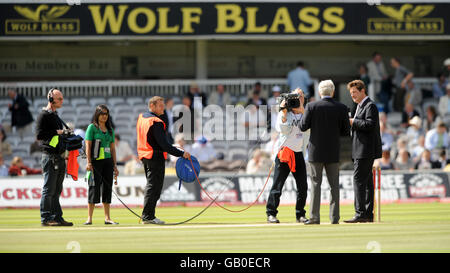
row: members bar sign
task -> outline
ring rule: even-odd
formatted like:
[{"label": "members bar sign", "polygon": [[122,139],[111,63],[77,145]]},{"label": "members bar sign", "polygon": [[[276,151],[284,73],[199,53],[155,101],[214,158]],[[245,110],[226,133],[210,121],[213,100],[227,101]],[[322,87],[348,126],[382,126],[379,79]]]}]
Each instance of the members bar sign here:
[{"label": "members bar sign", "polygon": [[449,36],[450,22],[450,3],[396,4],[370,5],[362,3],[272,3],[212,3],[173,2],[171,3],[125,3],[103,4],[82,4],[78,6],[51,4],[0,4],[0,39],[7,37],[44,37],[48,36],[59,37],[127,37],[160,38],[183,37],[207,37],[222,38],[239,37],[243,38],[276,36],[281,38],[318,37],[367,37],[381,35],[395,36],[414,35],[426,36],[431,35]]}]

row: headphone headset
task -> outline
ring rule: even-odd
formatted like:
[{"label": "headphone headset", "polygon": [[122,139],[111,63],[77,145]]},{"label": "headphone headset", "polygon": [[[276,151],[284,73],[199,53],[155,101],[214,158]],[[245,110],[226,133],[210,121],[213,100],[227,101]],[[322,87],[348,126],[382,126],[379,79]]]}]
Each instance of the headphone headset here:
[{"label": "headphone headset", "polygon": [[57,89],[55,88],[51,88],[48,93],[48,100],[51,104],[52,103],[54,102],[53,95],[53,90]]}]

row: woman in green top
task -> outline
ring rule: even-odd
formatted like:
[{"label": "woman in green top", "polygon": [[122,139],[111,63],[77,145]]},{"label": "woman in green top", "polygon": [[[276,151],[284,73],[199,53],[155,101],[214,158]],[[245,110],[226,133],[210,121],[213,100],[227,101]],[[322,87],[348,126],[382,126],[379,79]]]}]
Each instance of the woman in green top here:
[{"label": "woman in green top", "polygon": [[86,133],[85,140],[87,160],[86,172],[90,172],[94,179],[90,180],[88,194],[88,219],[85,225],[92,225],[92,218],[95,204],[100,203],[100,197],[101,197],[104,209],[105,217],[105,224],[119,224],[111,220],[110,215],[110,206],[112,194],[113,176],[117,177],[119,173],[116,164],[116,156],[114,138],[114,132],[109,114],[109,110],[106,105],[98,105],[92,118],[92,122],[88,127]]}]

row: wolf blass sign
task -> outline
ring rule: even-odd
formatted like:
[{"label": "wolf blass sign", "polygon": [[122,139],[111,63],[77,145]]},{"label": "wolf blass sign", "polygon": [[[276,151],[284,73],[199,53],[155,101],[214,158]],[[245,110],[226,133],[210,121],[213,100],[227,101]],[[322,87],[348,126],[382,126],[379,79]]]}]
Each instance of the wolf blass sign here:
[{"label": "wolf blass sign", "polygon": [[359,3],[279,3],[274,1],[270,3],[222,3],[212,2],[192,3],[188,2],[150,3],[89,4],[76,6],[43,4],[16,5],[12,4],[0,4],[0,35],[5,36],[87,36],[102,36],[106,35],[125,36],[169,37],[200,35],[200,36],[257,35],[273,36],[318,35],[330,36],[335,35],[362,35],[366,36],[377,35],[409,35],[413,34],[430,35],[448,35],[450,4],[446,3],[422,4],[415,5],[407,3],[402,4],[370,5]]}]

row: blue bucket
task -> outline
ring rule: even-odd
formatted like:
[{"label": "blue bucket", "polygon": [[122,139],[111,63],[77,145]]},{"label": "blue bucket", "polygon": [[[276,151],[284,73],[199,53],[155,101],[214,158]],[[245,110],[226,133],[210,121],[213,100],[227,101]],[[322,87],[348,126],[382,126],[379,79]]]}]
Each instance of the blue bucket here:
[{"label": "blue bucket", "polygon": [[[200,171],[200,165],[197,159],[193,156],[191,156],[192,164],[191,163],[189,159],[184,159],[186,158],[181,157],[177,160],[176,165],[175,167],[177,176],[179,179],[179,190],[180,190],[182,182],[191,183],[195,181],[196,179],[196,174],[199,175]],[[193,170],[192,166],[193,164],[194,168]]]}]

